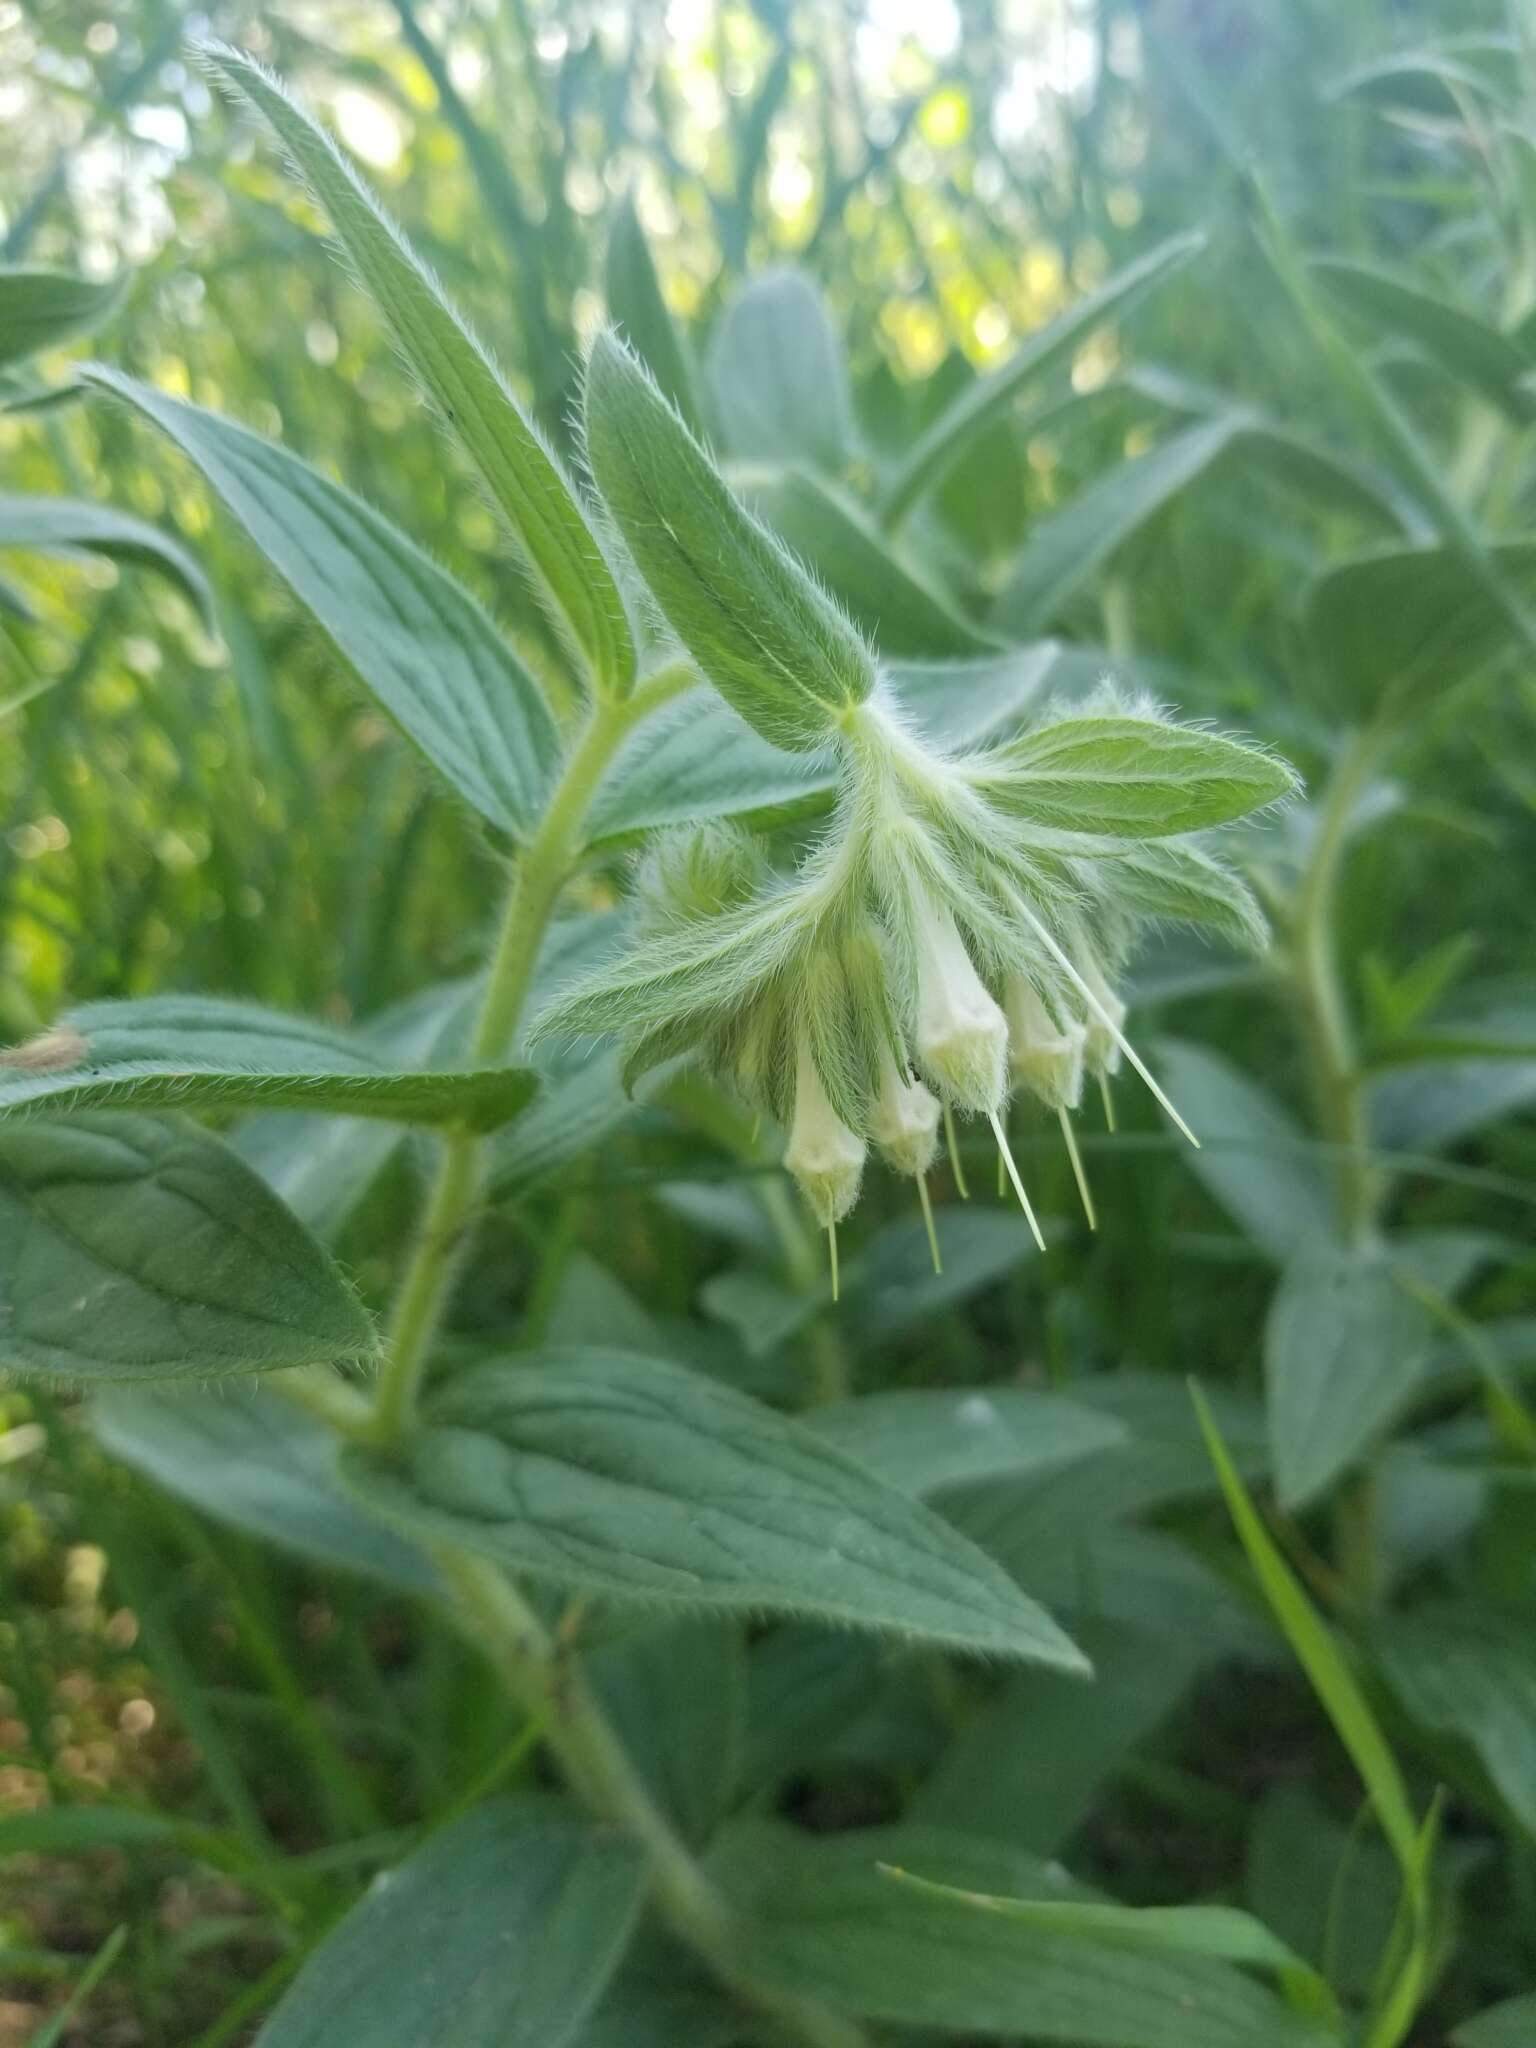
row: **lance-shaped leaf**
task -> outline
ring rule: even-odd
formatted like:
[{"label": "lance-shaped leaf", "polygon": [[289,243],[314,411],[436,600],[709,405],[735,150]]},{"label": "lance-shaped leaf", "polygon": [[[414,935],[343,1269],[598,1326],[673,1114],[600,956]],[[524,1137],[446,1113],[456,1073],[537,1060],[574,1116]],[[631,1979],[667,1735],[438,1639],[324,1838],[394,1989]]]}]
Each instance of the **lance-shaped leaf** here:
[{"label": "lance-shaped leaf", "polygon": [[44,267],[0,267],[0,368],[14,364],[96,326],[110,313],[122,294],[122,280],[95,281]]},{"label": "lance-shaped leaf", "polygon": [[1242,950],[1257,953],[1268,943],[1268,926],[1263,911],[1244,880],[1198,845],[1172,839],[1113,844],[1093,855],[1112,900],[1147,917],[1196,925],[1221,937]]},{"label": "lance-shaped leaf", "polygon": [[68,1381],[220,1376],[368,1356],[377,1348],[373,1328],[327,1254],[250,1168],[212,1135],[176,1120],[113,1114],[0,1125],[0,1366]]},{"label": "lance-shaped leaf", "polygon": [[154,569],[177,585],[198,610],[206,627],[213,630],[213,600],[207,581],[198,563],[181,544],[155,526],[108,505],[53,497],[0,496],[0,548],[17,548],[63,556],[100,555],[127,565]]},{"label": "lance-shaped leaf", "polygon": [[552,1801],[527,1798],[492,1802],[438,1833],[369,1890],[312,1954],[257,2038],[257,2048],[562,2048],[574,2041],[624,1953],[645,1888],[645,1860],[638,1846],[615,1830],[592,1827]]},{"label": "lance-shaped leaf", "polygon": [[1176,835],[1228,822],[1295,792],[1298,780],[1285,764],[1258,749],[1209,732],[1130,713],[1084,713],[1037,727],[987,757],[975,774],[993,802],[1011,814],[1057,830],[1136,839]]},{"label": "lance-shaped leaf", "polygon": [[727,448],[735,455],[778,464],[796,458],[833,477],[846,469],[853,447],[852,412],[843,353],[819,290],[804,272],[783,266],[752,278],[732,300],[715,330],[709,360],[711,385]]},{"label": "lance-shaped leaf", "polygon": [[1528,423],[1536,412],[1536,390],[1521,383],[1536,371],[1536,358],[1497,327],[1443,295],[1424,290],[1412,280],[1375,266],[1333,257],[1312,258],[1310,268],[1336,301],[1378,330],[1408,340],[1451,375],[1471,385],[1517,422]]},{"label": "lance-shaped leaf", "polygon": [[656,603],[704,674],[743,717],[775,745],[795,750],[819,747],[841,717],[868,695],[876,679],[873,655],[855,629],[779,542],[733,495],[707,455],[631,352],[610,333],[595,342],[588,364],[585,413],[588,456],[595,480]]},{"label": "lance-shaped leaf", "polygon": [[717,1383],[658,1360],[619,1351],[570,1348],[458,1374],[429,1404],[420,1427],[390,1460],[359,1449],[347,1452],[343,1470],[365,1499],[425,1541],[438,1536],[471,1547],[514,1570],[632,1602],[814,1617],[961,1649],[1086,1671],[1086,1662],[1064,1634],[996,1563],[916,1500],[899,1494],[801,1426]]},{"label": "lance-shaped leaf", "polygon": [[514,837],[522,837],[536,818],[559,753],[559,737],[539,688],[473,597],[379,514],[280,446],[210,412],[178,401],[97,364],[84,373],[91,382],[134,405],[190,458],[387,711],[476,812]]},{"label": "lance-shaped leaf", "polygon": [[498,369],[331,140],[258,64],[234,49],[219,47],[205,52],[211,69],[263,115],[323,207],[356,273],[387,322],[403,356],[476,466],[492,501],[507,521],[554,621],[564,629],[601,687],[619,693],[633,680],[634,650],[622,597],[571,485],[508,389]]},{"label": "lance-shaped leaf", "polygon": [[977,435],[987,430],[1026,385],[1061,364],[1099,324],[1128,310],[1137,299],[1175,273],[1205,245],[1204,233],[1197,231],[1179,234],[1139,257],[1027,340],[1010,360],[966,388],[919,439],[888,486],[882,510],[885,526],[895,528]]},{"label": "lance-shaped leaf", "polygon": [[171,996],[80,1006],[43,1035],[0,1055],[0,1112],[46,1106],[53,1110],[234,1106],[325,1110],[402,1122],[436,1123],[463,1122],[485,1131],[507,1122],[529,1101],[538,1084],[535,1073],[518,1068],[443,1071],[400,1070],[362,1037],[242,1002],[200,997]]}]

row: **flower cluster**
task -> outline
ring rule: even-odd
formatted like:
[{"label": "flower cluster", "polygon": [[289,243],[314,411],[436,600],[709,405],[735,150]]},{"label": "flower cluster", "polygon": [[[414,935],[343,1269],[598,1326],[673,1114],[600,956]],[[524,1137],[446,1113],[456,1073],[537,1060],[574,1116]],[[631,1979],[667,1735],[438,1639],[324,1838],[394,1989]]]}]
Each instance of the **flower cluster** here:
[{"label": "flower cluster", "polygon": [[1268,755],[1105,693],[988,750],[948,757],[922,742],[882,689],[847,714],[836,736],[841,786],[830,828],[790,872],[774,868],[759,838],[717,823],[670,834],[652,848],[641,874],[631,947],[613,968],[564,996],[541,1021],[541,1031],[618,1033],[630,1082],[662,1059],[691,1052],[788,1131],[785,1163],[819,1221],[830,1229],[853,1207],[871,1146],[898,1172],[922,1178],[936,1157],[941,1120],[951,1111],[990,1120],[1032,1227],[1036,1227],[1000,1121],[1010,1093],[1021,1088],[1061,1118],[1066,1137],[1088,1074],[1107,1080],[1127,1058],[1184,1128],[1123,1034],[1125,1007],[1114,988],[1141,919],[1190,920],[1261,945],[1264,922],[1244,885],[1187,835],[1285,795],[1293,778]]}]

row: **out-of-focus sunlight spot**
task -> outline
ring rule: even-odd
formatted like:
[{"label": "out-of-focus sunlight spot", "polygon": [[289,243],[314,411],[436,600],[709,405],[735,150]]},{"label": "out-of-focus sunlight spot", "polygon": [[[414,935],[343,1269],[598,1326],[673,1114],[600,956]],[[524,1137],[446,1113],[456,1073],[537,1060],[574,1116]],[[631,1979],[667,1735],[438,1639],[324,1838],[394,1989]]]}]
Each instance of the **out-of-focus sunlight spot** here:
[{"label": "out-of-focus sunlight spot", "polygon": [[1047,476],[1058,466],[1059,453],[1056,443],[1049,436],[1035,436],[1027,443],[1026,456],[1030,468],[1039,475]]},{"label": "out-of-focus sunlight spot", "polygon": [[896,350],[903,370],[910,375],[920,377],[933,373],[947,352],[947,336],[937,313],[925,300],[891,300],[882,309],[880,324]]},{"label": "out-of-focus sunlight spot", "polygon": [[118,1721],[120,1729],[126,1736],[137,1737],[147,1734],[155,1725],[156,1711],[152,1702],[146,1698],[136,1697],[125,1702],[119,1712]]},{"label": "out-of-focus sunlight spot", "polygon": [[1024,293],[1032,313],[1039,317],[1048,317],[1057,310],[1064,298],[1066,281],[1063,263],[1059,250],[1052,244],[1036,243],[1025,253],[1021,266],[1021,281]]},{"label": "out-of-focus sunlight spot", "polygon": [[1109,254],[1102,243],[1094,239],[1087,239],[1074,252],[1071,270],[1071,280],[1078,290],[1086,293],[1097,289],[1107,278],[1112,267]]},{"label": "out-of-focus sunlight spot", "polygon": [[581,287],[573,294],[571,311],[572,323],[579,341],[584,345],[593,339],[604,323],[606,314],[603,298],[589,287]]},{"label": "out-of-focus sunlight spot", "polygon": [[1120,13],[1110,23],[1106,54],[1106,64],[1109,71],[1118,78],[1129,80],[1137,78],[1141,71],[1141,47],[1138,25],[1129,14]]},{"label": "out-of-focus sunlight spot", "polygon": [[1147,454],[1154,444],[1153,431],[1147,425],[1136,425],[1127,430],[1123,439],[1123,453],[1128,460]]},{"label": "out-of-focus sunlight spot", "polygon": [[93,1544],[72,1545],[66,1552],[63,1579],[63,1592],[67,1602],[86,1604],[94,1602],[98,1596],[106,1574],[108,1560],[105,1550]]},{"label": "out-of-focus sunlight spot", "polygon": [[1000,148],[1015,150],[1028,142],[1039,126],[1043,111],[1041,86],[1036,67],[1021,59],[1012,66],[1007,81],[993,101],[992,132]]},{"label": "out-of-focus sunlight spot", "polygon": [[497,523],[486,507],[475,500],[467,500],[458,509],[455,520],[460,536],[471,549],[482,552],[490,551],[495,547],[498,535]]},{"label": "out-of-focus sunlight spot", "polygon": [[160,672],[163,659],[161,648],[157,642],[145,635],[131,634],[125,636],[120,644],[120,655],[126,667],[139,676],[150,677]]},{"label": "out-of-focus sunlight spot", "polygon": [[1108,383],[1119,367],[1119,354],[1112,337],[1107,331],[1099,331],[1079,350],[1073,362],[1070,379],[1074,392],[1083,395],[1101,389]]},{"label": "out-of-focus sunlight spot", "polygon": [[0,82],[0,121],[9,122],[19,117],[27,105],[29,94],[25,83],[20,77]]},{"label": "out-of-focus sunlight spot", "polygon": [[64,821],[55,816],[50,815],[15,828],[7,836],[11,849],[22,859],[35,859],[50,853],[66,850],[71,843],[71,833]]},{"label": "out-of-focus sunlight spot", "polygon": [[932,57],[947,57],[957,48],[961,30],[960,14],[952,0],[870,0],[866,20],[870,29],[894,40],[912,40]]},{"label": "out-of-focus sunlight spot", "polygon": [[1142,216],[1142,205],[1139,193],[1131,186],[1110,186],[1105,195],[1105,209],[1112,223],[1118,228],[1129,230],[1138,224]]},{"label": "out-of-focus sunlight spot", "polygon": [[373,93],[354,86],[343,86],[336,93],[333,104],[334,119],[344,143],[374,169],[389,169],[399,161],[404,145],[403,125],[395,111]]},{"label": "out-of-focus sunlight spot", "polygon": [[788,151],[776,155],[769,173],[767,189],[770,208],[776,216],[788,223],[794,223],[806,211],[814,194],[815,178],[810,168],[798,153]]},{"label": "out-of-focus sunlight spot", "polygon": [[110,21],[96,21],[87,29],[84,40],[87,50],[93,55],[100,56],[109,54],[118,45],[118,28]]},{"label": "out-of-focus sunlight spot", "polygon": [[605,187],[599,174],[592,166],[573,161],[567,172],[564,185],[565,197],[573,212],[582,217],[590,217],[601,211],[606,202]]},{"label": "out-of-focus sunlight spot", "polygon": [[970,105],[966,95],[958,86],[948,86],[931,95],[923,106],[918,119],[918,127],[925,141],[936,148],[949,148],[961,142],[970,131]]},{"label": "out-of-focus sunlight spot", "polygon": [[1011,336],[1011,323],[1004,308],[993,301],[982,305],[973,317],[972,330],[979,347],[988,354],[999,351]]},{"label": "out-of-focus sunlight spot", "polygon": [[988,156],[976,163],[973,174],[972,183],[975,198],[985,205],[993,205],[1001,199],[1006,188],[1006,181],[1003,165],[994,157]]},{"label": "out-of-focus sunlight spot", "polygon": [[305,349],[312,362],[326,368],[336,362],[339,352],[340,340],[336,329],[328,321],[316,319],[309,322],[305,330]]},{"label": "out-of-focus sunlight spot", "polygon": [[128,114],[127,125],[135,136],[177,157],[184,155],[189,145],[189,133],[186,118],[179,108],[167,106],[138,106]]},{"label": "out-of-focus sunlight spot", "polygon": [[566,27],[557,23],[543,25],[536,33],[534,43],[536,54],[541,61],[551,65],[559,63],[565,56],[570,44],[569,32]]},{"label": "out-of-focus sunlight spot", "polygon": [[473,97],[480,85],[486,69],[482,52],[472,44],[458,43],[451,51],[448,62],[449,73],[455,87],[467,97]]}]

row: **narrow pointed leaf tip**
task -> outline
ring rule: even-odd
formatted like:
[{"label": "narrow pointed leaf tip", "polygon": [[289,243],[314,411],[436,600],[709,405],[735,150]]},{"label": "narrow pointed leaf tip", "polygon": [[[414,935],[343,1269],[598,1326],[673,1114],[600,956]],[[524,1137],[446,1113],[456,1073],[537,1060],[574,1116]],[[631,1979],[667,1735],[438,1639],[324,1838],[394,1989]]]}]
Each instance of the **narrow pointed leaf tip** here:
[{"label": "narrow pointed leaf tip", "polygon": [[635,670],[634,646],[623,599],[579,499],[553,453],[517,403],[490,355],[465,325],[431,274],[326,133],[258,63],[236,49],[210,42],[197,53],[215,81],[262,116],[325,213],[358,279],[377,306],[407,364],[474,465],[530,569],[544,607],[601,689],[616,695],[628,690]]},{"label": "narrow pointed leaf tip", "polygon": [[771,743],[794,752],[822,746],[845,715],[871,694],[876,678],[874,655],[857,631],[789,552],[736,498],[705,451],[629,348],[611,330],[597,336],[586,367],[585,428],[590,471],[642,576],[670,627],[720,694]]}]

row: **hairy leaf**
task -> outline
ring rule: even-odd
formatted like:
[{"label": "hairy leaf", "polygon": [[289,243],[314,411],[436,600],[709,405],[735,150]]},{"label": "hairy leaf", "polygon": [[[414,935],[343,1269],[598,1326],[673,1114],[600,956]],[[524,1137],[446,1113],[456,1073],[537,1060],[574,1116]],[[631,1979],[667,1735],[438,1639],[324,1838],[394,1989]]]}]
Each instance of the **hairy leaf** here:
[{"label": "hairy leaf", "polygon": [[634,649],[623,601],[598,542],[560,465],[516,402],[492,359],[465,327],[439,287],[329,138],[254,60],[223,45],[204,53],[215,73],[263,115],[327,213],[346,255],[381,312],[410,367],[471,459],[533,572],[540,595],[602,686],[615,693],[628,687],[634,672]]},{"label": "hairy leaf", "polygon": [[659,387],[694,433],[702,432],[694,368],[687,346],[666,306],[647,239],[640,224],[633,196],[626,196],[615,209],[606,246],[605,283],[609,318],[626,339]]},{"label": "hairy leaf", "polygon": [[841,345],[817,286],[803,271],[779,267],[753,276],[730,302],[714,333],[708,364],[714,401],[728,449],[734,455],[775,464],[797,459],[834,478],[846,468],[852,449],[851,407]]},{"label": "hairy leaf", "polygon": [[658,606],[706,678],[772,744],[794,750],[815,749],[826,740],[836,720],[867,696],[875,681],[874,659],[861,637],[782,546],[732,494],[704,451],[630,351],[610,333],[595,342],[588,364],[585,413],[588,456],[596,482]]},{"label": "hairy leaf", "polygon": [[122,280],[95,281],[44,267],[0,266],[0,367],[8,366],[92,329],[107,317],[122,296]]},{"label": "hairy leaf", "polygon": [[0,1126],[0,1365],[63,1380],[213,1377],[368,1356],[376,1349],[372,1326],[323,1249],[237,1156],[211,1135],[179,1122],[136,1115],[95,1115],[63,1121],[25,1120]]},{"label": "hairy leaf", "polygon": [[169,436],[195,464],[386,710],[475,811],[516,838],[535,822],[559,754],[559,737],[539,689],[474,598],[378,514],[281,447],[210,412],[185,404],[99,365],[85,373],[94,384],[124,399]]},{"label": "hairy leaf", "polygon": [[891,1490],[806,1430],[724,1386],[654,1359],[616,1351],[572,1350],[461,1373],[431,1402],[423,1425],[391,1463],[354,1450],[346,1458],[347,1475],[367,1499],[411,1532],[462,1542],[515,1569],[636,1602],[815,1616],[924,1641],[1079,1670],[1087,1668],[1070,1642],[1000,1569],[920,1504]]}]

